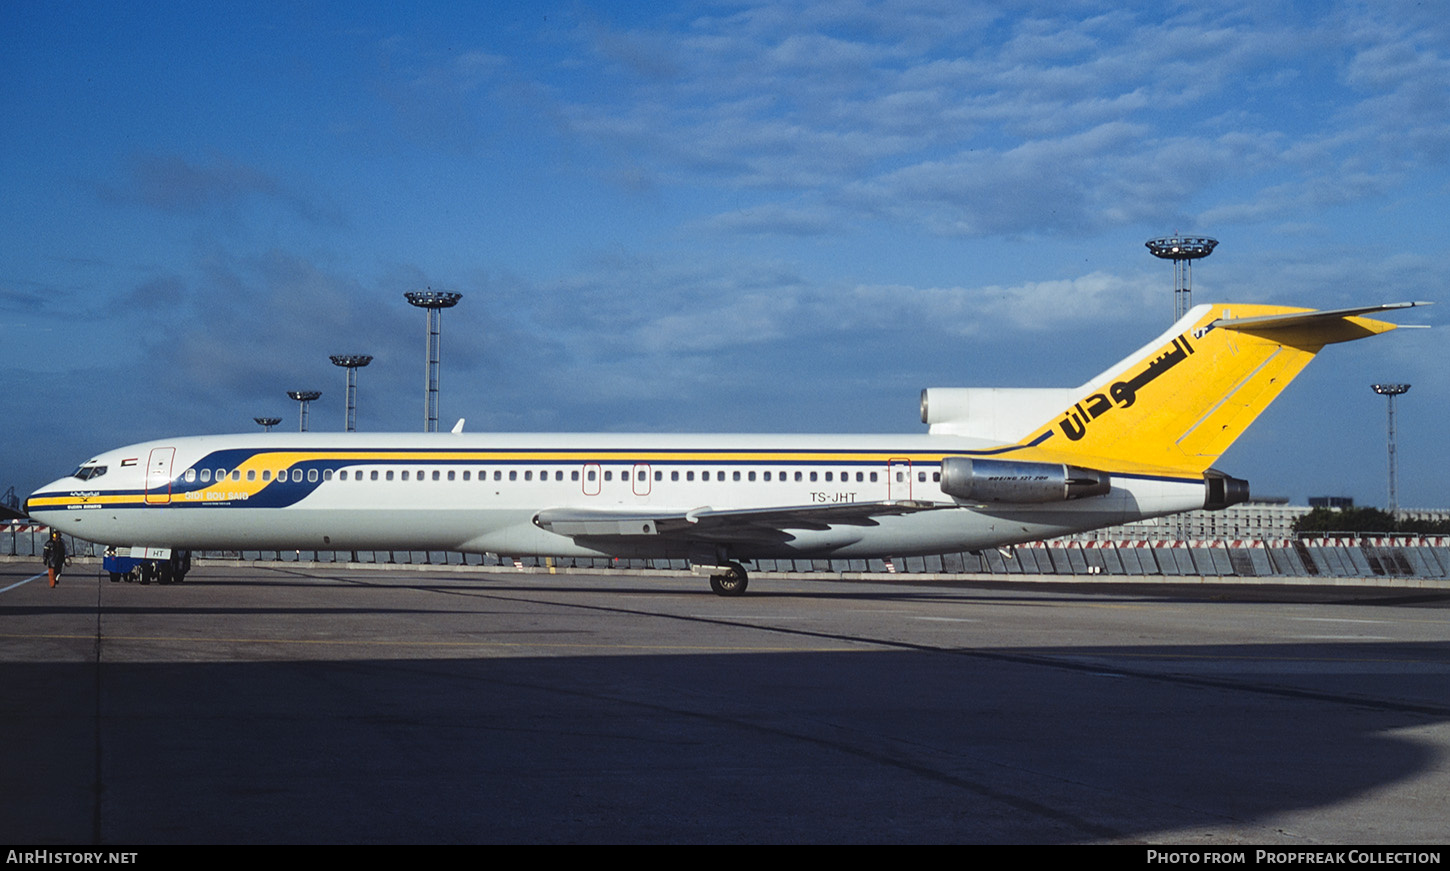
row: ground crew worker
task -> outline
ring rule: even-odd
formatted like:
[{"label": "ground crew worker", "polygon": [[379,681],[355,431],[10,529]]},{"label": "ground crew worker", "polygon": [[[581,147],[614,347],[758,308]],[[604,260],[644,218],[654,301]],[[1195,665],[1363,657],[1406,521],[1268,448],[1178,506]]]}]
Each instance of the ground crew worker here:
[{"label": "ground crew worker", "polygon": [[43,561],[48,569],[49,582],[51,589],[56,586],[67,558],[66,547],[58,532],[53,530],[43,549]]}]

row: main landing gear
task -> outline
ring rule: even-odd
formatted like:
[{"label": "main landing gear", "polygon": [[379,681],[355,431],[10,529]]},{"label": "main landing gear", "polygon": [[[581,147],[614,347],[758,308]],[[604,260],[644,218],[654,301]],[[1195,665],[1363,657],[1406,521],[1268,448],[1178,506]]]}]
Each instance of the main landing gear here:
[{"label": "main landing gear", "polygon": [[710,576],[711,589],[718,595],[725,596],[738,596],[744,594],[748,584],[748,576],[746,571],[740,563],[732,561],[721,567],[724,571]]}]

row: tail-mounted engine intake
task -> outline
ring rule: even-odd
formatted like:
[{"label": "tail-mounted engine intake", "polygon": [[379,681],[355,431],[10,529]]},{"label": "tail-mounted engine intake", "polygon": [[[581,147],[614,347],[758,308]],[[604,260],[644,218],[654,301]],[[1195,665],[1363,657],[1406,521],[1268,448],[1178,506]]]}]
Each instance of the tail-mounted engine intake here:
[{"label": "tail-mounted engine intake", "polygon": [[1063,464],[949,457],[942,462],[941,488],[946,494],[962,499],[977,501],[1029,504],[1063,501],[1106,494],[1111,488],[1110,475],[1106,472]]},{"label": "tail-mounted engine intake", "polygon": [[1205,500],[1204,509],[1209,510],[1221,510],[1229,506],[1247,501],[1250,497],[1249,481],[1232,477],[1216,469],[1209,469],[1205,474]]}]

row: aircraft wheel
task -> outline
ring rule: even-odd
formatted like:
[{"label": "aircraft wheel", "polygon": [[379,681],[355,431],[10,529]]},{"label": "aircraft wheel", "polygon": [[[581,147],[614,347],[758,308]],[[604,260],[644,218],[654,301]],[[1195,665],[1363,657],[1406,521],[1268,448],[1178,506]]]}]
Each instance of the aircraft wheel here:
[{"label": "aircraft wheel", "polygon": [[726,596],[738,596],[744,594],[748,584],[748,576],[744,568],[739,563],[731,562],[727,573],[716,575],[712,575],[710,580],[712,589],[717,595]]},{"label": "aircraft wheel", "polygon": [[115,572],[109,572],[109,579],[111,583],[119,583],[122,579],[121,573]]}]

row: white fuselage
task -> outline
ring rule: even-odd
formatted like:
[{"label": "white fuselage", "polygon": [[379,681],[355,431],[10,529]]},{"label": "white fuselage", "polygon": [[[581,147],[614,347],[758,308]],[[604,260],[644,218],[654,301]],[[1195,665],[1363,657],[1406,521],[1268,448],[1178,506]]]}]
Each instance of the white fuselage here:
[{"label": "white fuselage", "polygon": [[867,522],[788,524],[771,535],[726,546],[731,559],[802,556],[881,557],[971,550],[1051,537],[1204,506],[1203,478],[1115,475],[1105,495],[1040,505],[969,504],[941,492],[941,460],[947,456],[993,457],[1011,449],[956,436],[513,434],[365,434],[305,433],[189,437],[139,444],[101,454],[81,467],[89,476],[61,478],[37,491],[28,502],[31,516],[82,539],[108,544],[194,549],[427,549],[529,556],[646,556],[694,558],[720,545],[707,537],[638,535],[596,538],[558,534],[534,522],[543,509],[669,515],[701,510],[806,509],[856,503],[931,503],[932,509],[874,517]]}]

